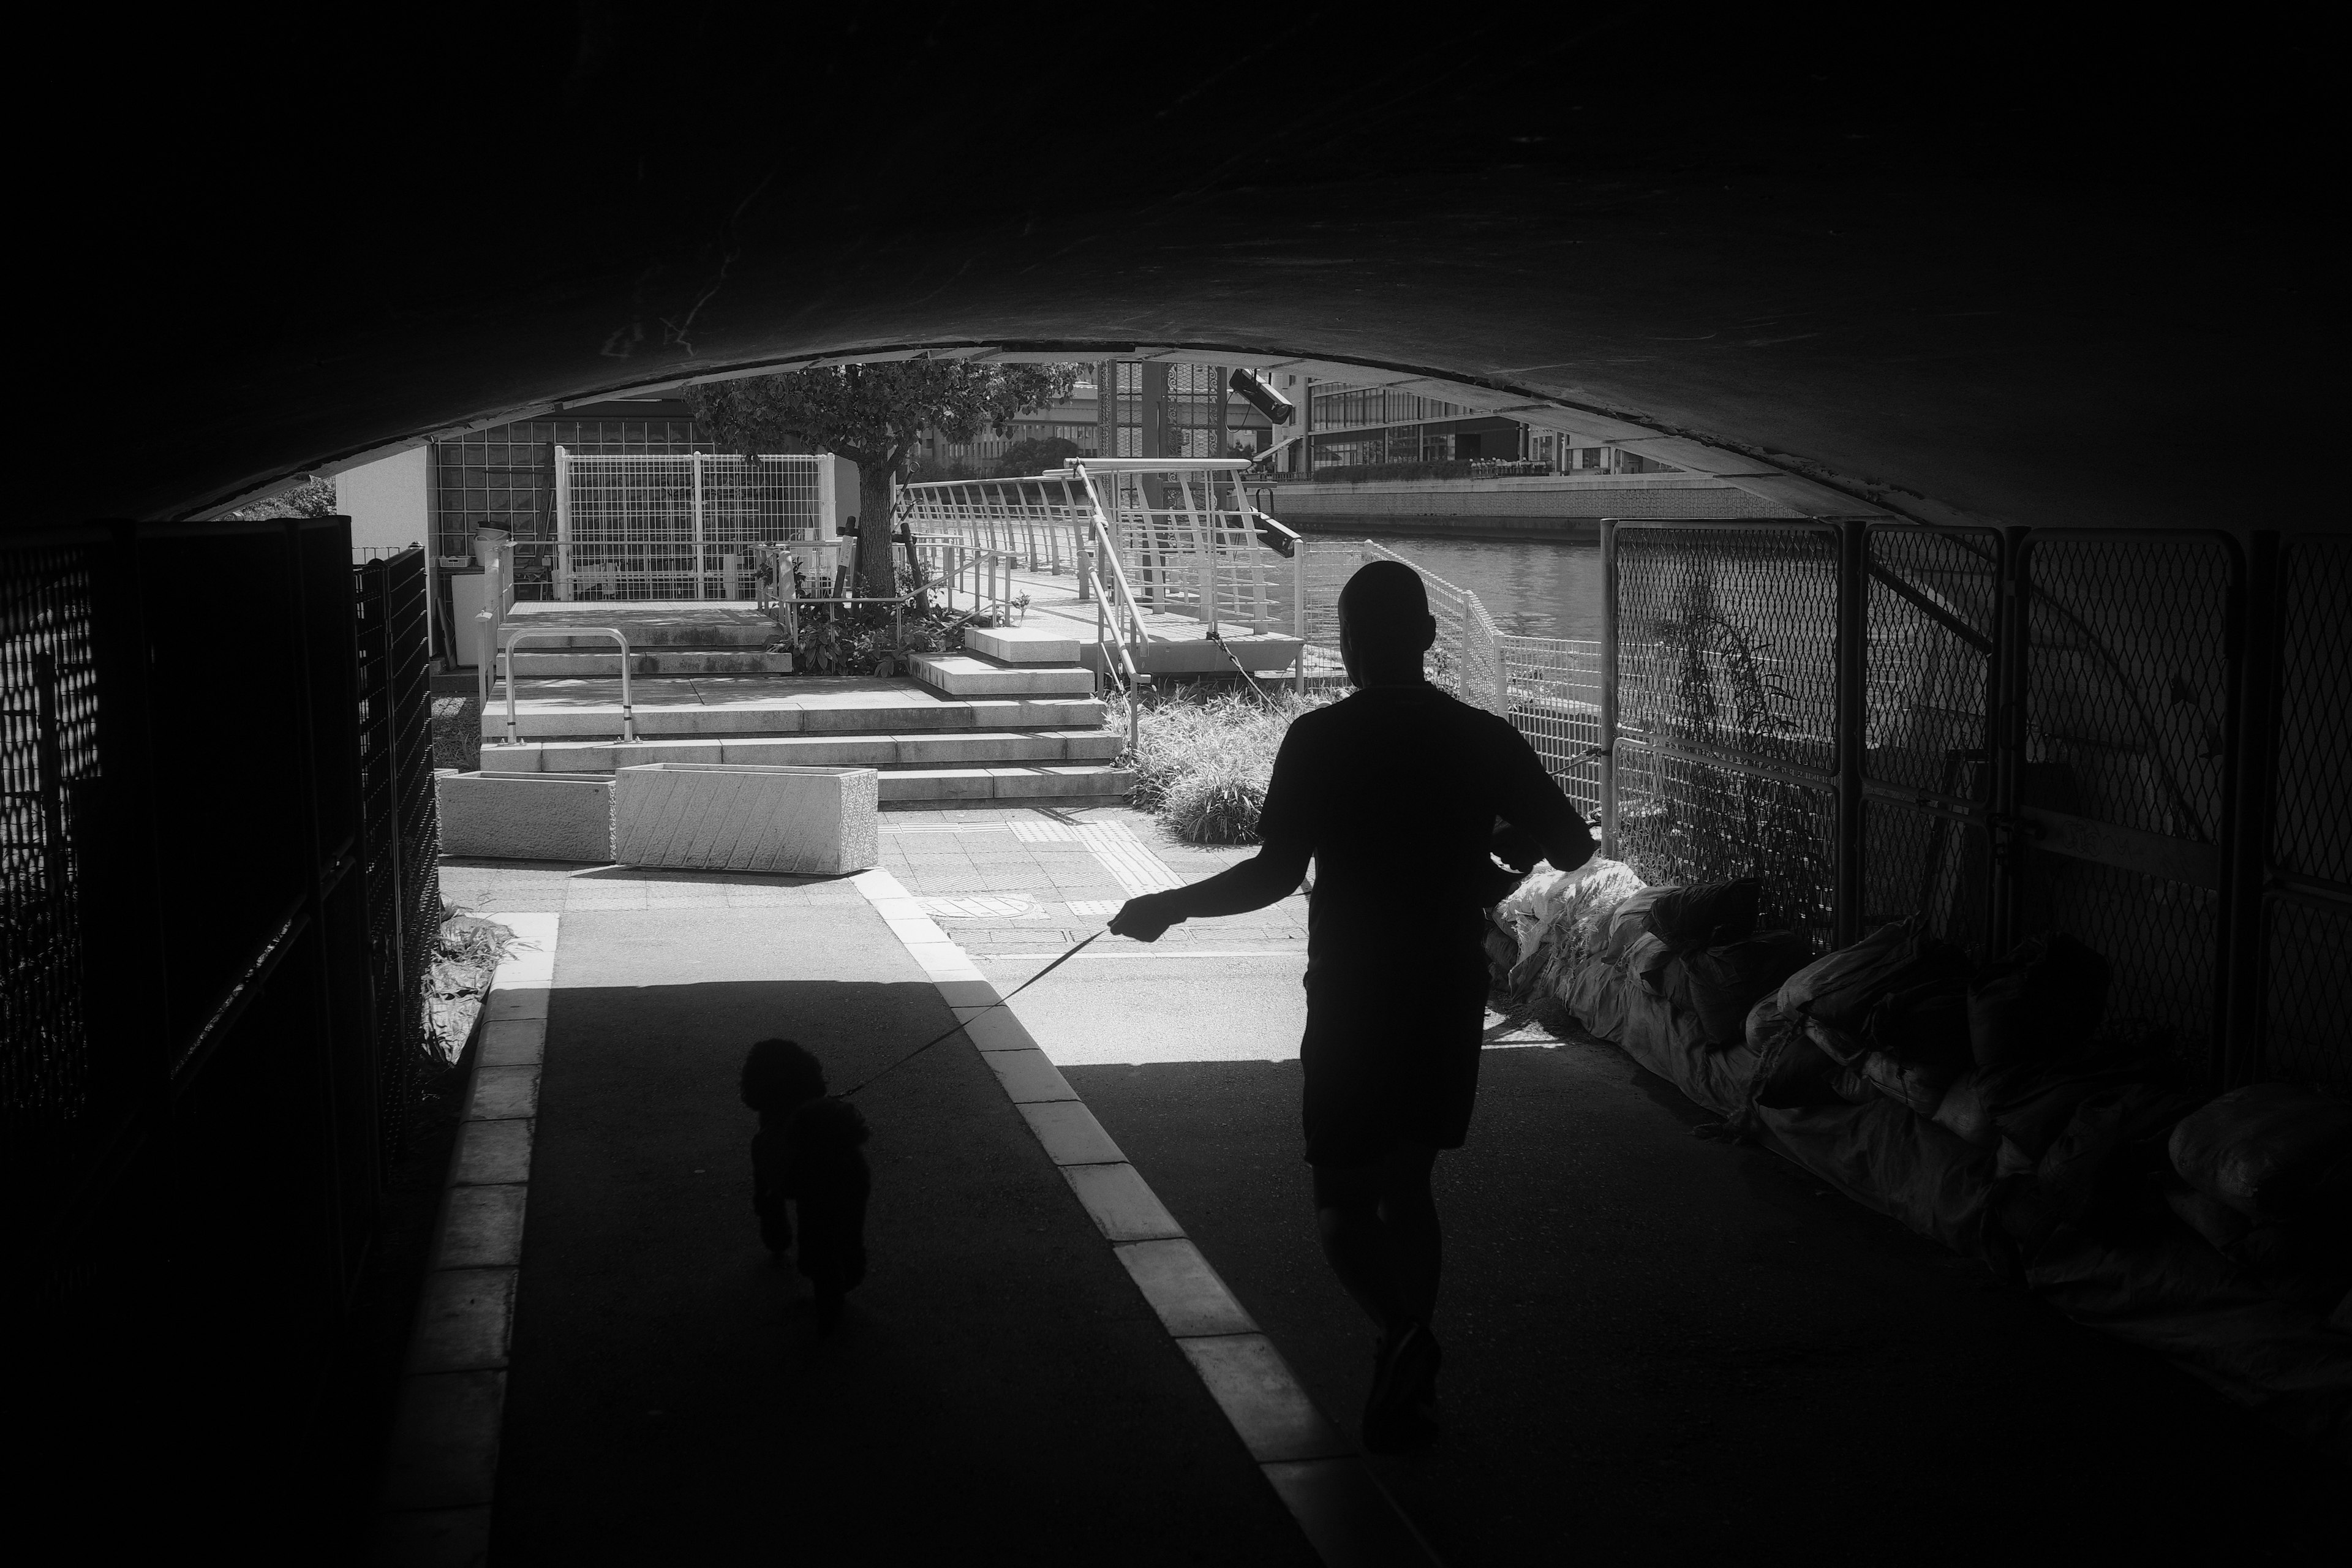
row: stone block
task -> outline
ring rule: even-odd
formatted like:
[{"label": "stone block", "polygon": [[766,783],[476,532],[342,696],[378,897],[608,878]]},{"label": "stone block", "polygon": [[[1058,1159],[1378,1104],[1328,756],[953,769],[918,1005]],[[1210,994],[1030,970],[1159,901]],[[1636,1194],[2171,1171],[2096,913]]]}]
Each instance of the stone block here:
[{"label": "stone block", "polygon": [[442,853],[450,856],[604,863],[613,859],[612,779],[599,774],[539,772],[439,774],[436,778]]},{"label": "stone block", "polygon": [[843,874],[870,868],[878,862],[877,775],[873,769],[720,763],[663,763],[624,767],[615,773],[613,858],[623,864],[678,868],[814,875]]},{"label": "stone block", "polygon": [[994,628],[966,628],[962,637],[966,649],[1008,663],[1074,665],[1079,658],[1079,639],[1040,628],[998,627]]}]

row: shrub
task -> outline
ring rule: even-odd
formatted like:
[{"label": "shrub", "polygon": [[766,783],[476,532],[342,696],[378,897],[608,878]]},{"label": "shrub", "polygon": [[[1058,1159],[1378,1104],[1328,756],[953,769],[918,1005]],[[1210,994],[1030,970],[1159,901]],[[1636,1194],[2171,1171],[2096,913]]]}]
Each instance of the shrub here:
[{"label": "shrub", "polygon": [[[1234,687],[1158,687],[1143,695],[1130,803],[1158,814],[1180,841],[1205,844],[1255,844],[1257,818],[1278,746],[1292,720],[1330,699],[1318,694],[1270,693],[1270,701]],[[1115,704],[1108,721],[1123,731],[1128,719],[1122,704]]]}]

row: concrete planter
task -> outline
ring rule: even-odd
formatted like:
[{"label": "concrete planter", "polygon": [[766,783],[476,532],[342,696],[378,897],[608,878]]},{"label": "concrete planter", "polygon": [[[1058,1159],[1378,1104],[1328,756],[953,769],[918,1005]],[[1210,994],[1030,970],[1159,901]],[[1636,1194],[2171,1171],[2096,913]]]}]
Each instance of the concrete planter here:
[{"label": "concrete planter", "polygon": [[563,773],[443,772],[436,775],[442,854],[453,856],[604,863],[613,861],[613,784],[609,775]]},{"label": "concrete planter", "polygon": [[748,764],[663,763],[621,767],[614,776],[614,858],[623,864],[678,868],[816,875],[841,874],[872,868],[878,862],[877,814],[878,775],[875,769]]}]

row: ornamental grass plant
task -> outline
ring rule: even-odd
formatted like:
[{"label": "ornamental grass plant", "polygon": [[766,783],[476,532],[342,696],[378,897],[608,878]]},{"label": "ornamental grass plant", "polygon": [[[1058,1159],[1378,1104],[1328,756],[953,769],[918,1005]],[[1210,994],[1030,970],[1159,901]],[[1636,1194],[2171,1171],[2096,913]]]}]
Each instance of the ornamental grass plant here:
[{"label": "ornamental grass plant", "polygon": [[[1250,845],[1257,843],[1257,820],[1277,750],[1292,719],[1333,699],[1328,694],[1270,691],[1263,698],[1234,686],[1199,683],[1155,688],[1142,694],[1130,804],[1156,814],[1179,841],[1206,845]],[[1128,717],[1122,701],[1114,703],[1107,722],[1124,731]]]}]

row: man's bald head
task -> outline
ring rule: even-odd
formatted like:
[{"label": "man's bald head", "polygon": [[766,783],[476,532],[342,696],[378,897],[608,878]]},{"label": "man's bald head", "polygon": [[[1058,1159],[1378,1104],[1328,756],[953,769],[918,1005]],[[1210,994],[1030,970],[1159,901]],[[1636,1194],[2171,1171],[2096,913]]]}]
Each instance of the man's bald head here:
[{"label": "man's bald head", "polygon": [[1422,656],[1435,641],[1435,624],[1429,612],[1427,595],[1420,576],[1409,567],[1393,561],[1375,561],[1360,569],[1347,582],[1339,599],[1341,656],[1352,681],[1359,687],[1411,684],[1424,679]]},{"label": "man's bald head", "polygon": [[1417,655],[1432,644],[1433,631],[1425,588],[1418,574],[1397,561],[1374,561],[1357,571],[1345,584],[1339,601],[1340,619],[1348,638],[1361,652],[1374,656]]}]

